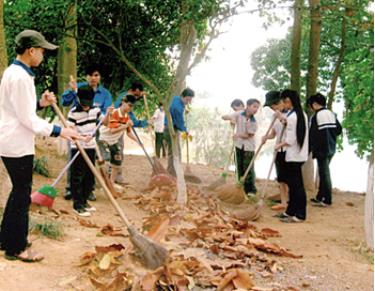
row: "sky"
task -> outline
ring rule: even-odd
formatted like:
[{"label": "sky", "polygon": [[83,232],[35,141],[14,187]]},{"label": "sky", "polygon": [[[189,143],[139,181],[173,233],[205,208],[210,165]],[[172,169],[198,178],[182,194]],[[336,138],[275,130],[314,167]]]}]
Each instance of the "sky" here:
[{"label": "sky", "polygon": [[[265,92],[262,89],[254,87],[251,82],[253,73],[250,63],[251,53],[257,48],[266,43],[267,39],[274,38],[283,38],[291,24],[291,20],[284,25],[276,25],[266,30],[262,27],[262,19],[255,14],[243,14],[233,17],[231,22],[226,25],[226,33],[222,34],[219,38],[213,41],[211,49],[208,53],[209,60],[202,62],[193,69],[191,74],[187,79],[187,85],[195,90],[197,94],[192,108],[197,107],[211,108],[216,107],[225,112],[230,112],[229,106],[231,101],[237,97],[245,101],[250,98],[258,98],[263,104]],[[333,186],[343,190],[364,192],[366,190],[367,176],[367,162],[358,158],[354,153],[355,147],[348,145],[347,140],[344,144],[344,151],[335,155],[331,164],[331,173]],[[257,177],[266,178],[270,162],[270,155],[264,155],[256,163]],[[284,9],[282,12],[285,16],[289,16],[290,11]]]}]

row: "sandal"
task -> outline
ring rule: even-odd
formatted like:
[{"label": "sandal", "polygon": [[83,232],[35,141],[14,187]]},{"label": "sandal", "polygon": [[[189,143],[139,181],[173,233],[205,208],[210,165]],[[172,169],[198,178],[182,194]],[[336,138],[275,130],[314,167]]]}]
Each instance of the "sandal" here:
[{"label": "sandal", "polygon": [[15,255],[5,255],[5,259],[10,260],[19,260],[25,262],[33,263],[34,262],[38,262],[44,259],[44,256],[35,252],[30,249],[27,249],[25,250],[19,254]]}]

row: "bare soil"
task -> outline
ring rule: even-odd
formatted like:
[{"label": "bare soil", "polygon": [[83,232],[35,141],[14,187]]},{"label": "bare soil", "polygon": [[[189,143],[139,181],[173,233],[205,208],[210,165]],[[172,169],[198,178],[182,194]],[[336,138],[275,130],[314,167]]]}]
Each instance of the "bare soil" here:
[{"label": "bare soil", "polygon": [[[260,220],[253,223],[259,228],[267,227],[277,230],[283,235],[269,240],[291,250],[295,254],[304,256],[300,259],[274,257],[281,265],[283,269],[269,277],[264,278],[260,275],[255,278],[258,286],[278,289],[292,287],[296,290],[325,290],[329,291],[354,290],[373,290],[373,254],[364,248],[364,194],[335,190],[333,198],[334,204],[329,208],[316,208],[308,205],[308,216],[305,223],[297,224],[284,224],[271,216],[276,213],[266,207]],[[0,254],[0,290],[94,290],[87,276],[77,264],[81,255],[99,245],[108,245],[114,243],[130,244],[126,238],[120,237],[98,236],[99,229],[84,227],[79,224],[72,211],[72,202],[63,200],[65,177],[58,184],[59,196],[56,200],[53,208],[69,212],[56,218],[54,213],[38,209],[31,214],[61,222],[64,227],[64,237],[60,240],[54,240],[41,236],[31,235],[30,238],[33,242],[33,248],[45,254],[45,260],[39,263],[24,263],[17,261],[7,261]],[[142,194],[149,180],[151,169],[145,157],[141,156],[126,155],[124,163],[125,176],[131,185],[126,193]],[[66,162],[66,158],[57,156],[53,143],[47,139],[38,148],[37,157],[47,156],[51,178],[35,175],[33,189],[37,189],[44,184],[51,184]],[[96,192],[98,200],[92,203],[98,210],[89,220],[101,226],[109,223],[116,227],[122,227],[121,220],[102,191],[98,188]],[[193,172],[203,181],[202,186],[209,184],[219,177],[220,169],[202,165],[190,165]],[[142,225],[142,219],[146,214],[129,200],[118,199],[119,203],[134,224],[139,227]],[[10,185],[6,178],[4,170],[0,168],[0,205],[4,206],[7,198]],[[269,195],[277,193],[277,183],[271,182],[269,188]],[[259,179],[257,187],[261,188],[263,181]]]}]

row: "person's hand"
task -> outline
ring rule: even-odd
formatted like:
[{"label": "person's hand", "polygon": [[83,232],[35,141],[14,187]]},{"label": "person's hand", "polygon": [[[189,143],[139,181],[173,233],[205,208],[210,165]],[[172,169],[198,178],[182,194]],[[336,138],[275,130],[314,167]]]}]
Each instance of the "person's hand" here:
[{"label": "person's hand", "polygon": [[280,144],[276,144],[274,150],[277,151],[286,145],[283,143],[278,143]]},{"label": "person's hand", "polygon": [[84,135],[82,139],[82,141],[84,141],[86,143],[90,142],[93,138],[93,136],[91,135]]},{"label": "person's hand", "polygon": [[56,97],[53,92],[49,92],[49,90],[46,90],[42,95],[40,101],[39,99],[39,103],[40,107],[45,107],[49,106],[53,103],[56,103]]},{"label": "person's hand", "polygon": [[151,119],[147,120],[148,125],[153,125],[155,121],[152,117]]},{"label": "person's hand", "polygon": [[108,107],[107,107],[106,111],[106,115],[112,114],[112,113],[114,110],[114,106],[113,105]]},{"label": "person's hand", "polygon": [[134,125],[133,121],[129,119],[126,123],[127,128],[128,127],[132,127]]},{"label": "person's hand", "polygon": [[77,83],[73,76],[71,75],[70,74],[70,79],[69,86],[71,89],[71,90],[76,92],[77,90]]},{"label": "person's hand", "polygon": [[268,138],[266,137],[268,136],[262,136],[261,139],[261,143],[264,144],[265,144]]},{"label": "person's hand", "polygon": [[71,128],[62,128],[59,136],[63,138],[68,140],[73,141],[73,139],[78,140],[83,140],[84,137],[80,135],[79,134],[77,131]]}]

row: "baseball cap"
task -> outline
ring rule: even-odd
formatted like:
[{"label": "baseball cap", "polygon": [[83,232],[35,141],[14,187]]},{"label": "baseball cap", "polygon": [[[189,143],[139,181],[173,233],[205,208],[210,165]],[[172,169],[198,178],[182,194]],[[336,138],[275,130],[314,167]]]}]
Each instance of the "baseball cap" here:
[{"label": "baseball cap", "polygon": [[48,42],[45,38],[41,33],[34,30],[25,30],[21,32],[16,36],[15,41],[17,47],[27,48],[36,47],[41,47],[48,50],[54,50],[58,48],[58,46]]}]

